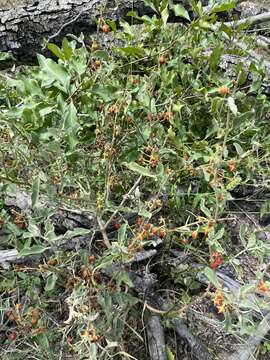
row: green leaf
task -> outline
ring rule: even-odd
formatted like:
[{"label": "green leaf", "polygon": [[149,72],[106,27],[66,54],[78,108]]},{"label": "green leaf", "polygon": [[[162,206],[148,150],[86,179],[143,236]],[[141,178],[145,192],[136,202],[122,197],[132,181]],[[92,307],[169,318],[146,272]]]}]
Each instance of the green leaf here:
[{"label": "green leaf", "polygon": [[202,272],[214,286],[218,288],[220,286],[218,278],[215,272],[215,271],[208,267],[206,267]]},{"label": "green leaf", "polygon": [[65,239],[69,239],[79,236],[81,236],[89,234],[91,231],[91,230],[83,228],[75,228],[74,230],[70,230],[65,233],[63,237]]},{"label": "green leaf", "polygon": [[172,8],[176,16],[178,16],[190,21],[190,17],[188,12],[184,7],[184,6],[180,4],[175,4],[177,5],[173,5]]},{"label": "green leaf", "polygon": [[218,239],[219,240],[223,237],[225,230],[223,226],[222,228],[218,230],[213,239],[216,243]]},{"label": "green leaf", "polygon": [[147,177],[156,178],[156,175],[155,175],[147,168],[140,165],[135,162],[130,162],[132,163],[124,163],[124,165],[132,171],[136,172],[141,175]]},{"label": "green leaf", "polygon": [[169,12],[167,7],[165,7],[163,11],[162,9],[161,16],[161,17],[163,21],[163,25],[166,26],[168,18],[169,18]]},{"label": "green leaf", "polygon": [[16,60],[15,59],[12,54],[5,52],[0,52],[0,61],[12,60]]},{"label": "green leaf", "polygon": [[41,236],[41,232],[39,227],[35,224],[31,222],[31,219],[27,229],[28,231],[23,233],[23,239],[39,237]]},{"label": "green leaf", "polygon": [[45,251],[51,247],[46,247],[42,245],[33,245],[32,247],[28,248],[23,248],[19,253],[19,257],[29,256],[30,255],[40,254],[44,252]]},{"label": "green leaf", "polygon": [[106,23],[111,27],[112,31],[116,31],[117,30],[116,23],[115,21],[108,19],[107,18]]},{"label": "green leaf", "polygon": [[67,71],[64,66],[59,64],[55,62],[51,59],[45,58],[43,55],[39,54],[37,56],[39,64],[40,67],[44,74],[47,75],[48,79],[46,80],[57,81],[62,85],[66,91],[67,89],[70,81],[70,77]]},{"label": "green leaf", "polygon": [[207,218],[212,218],[212,216],[211,212],[205,205],[205,198],[202,198],[200,202],[200,210],[205,214]]},{"label": "green leaf", "polygon": [[234,142],[233,144],[235,148],[238,155],[241,156],[244,152],[243,148],[237,143]]},{"label": "green leaf", "polygon": [[65,59],[65,57],[63,53],[60,48],[56,45],[52,43],[49,43],[48,46],[48,48],[55,56],[64,61]]},{"label": "green leaf", "polygon": [[69,61],[71,58],[73,54],[73,49],[70,45],[68,40],[66,39],[68,38],[64,38],[62,44],[62,49],[66,60]]},{"label": "green leaf", "polygon": [[73,150],[77,144],[77,139],[76,134],[80,126],[79,125],[77,115],[77,111],[72,101],[71,101],[69,105],[65,105],[64,114],[63,129],[65,130],[67,137],[69,146],[69,150]]},{"label": "green leaf", "polygon": [[107,52],[103,50],[98,50],[94,52],[94,53],[95,58],[98,58],[106,61],[110,61],[111,59],[111,58]]},{"label": "green leaf", "polygon": [[123,47],[118,49],[125,54],[125,55],[137,57],[143,57],[145,54],[145,52],[143,48],[137,47],[127,46],[129,47]]},{"label": "green leaf", "polygon": [[49,243],[57,239],[57,235],[55,233],[54,225],[49,218],[45,222],[45,232],[44,237]]},{"label": "green leaf", "polygon": [[227,101],[228,101],[228,104],[229,108],[234,115],[236,116],[238,111],[237,107],[235,103],[235,101],[233,97],[229,97]]},{"label": "green leaf", "polygon": [[255,311],[259,313],[261,313],[261,311],[260,307],[256,302],[249,299],[242,299],[244,300],[240,301],[239,306],[246,309],[250,309]]},{"label": "green leaf", "polygon": [[211,9],[211,13],[226,12],[233,9],[236,6],[237,2],[238,1],[235,0],[231,1],[223,1],[219,3],[221,4],[217,4]]},{"label": "green leaf", "polygon": [[47,278],[45,288],[46,293],[47,292],[52,291],[55,287],[56,282],[58,278],[58,276],[54,273],[50,274]]},{"label": "green leaf", "polygon": [[152,217],[152,213],[144,208],[143,206],[139,211],[138,215],[144,218],[149,219]]},{"label": "green leaf", "polygon": [[213,71],[216,71],[217,68],[222,54],[223,52],[224,47],[223,45],[219,45],[221,46],[216,47],[212,52],[210,56],[209,63],[210,61],[210,66]]},{"label": "green leaf", "polygon": [[132,287],[133,284],[131,279],[130,278],[129,274],[125,271],[123,271],[119,272],[116,276],[117,287],[118,285],[119,287],[122,283],[128,285],[130,287]]},{"label": "green leaf", "polygon": [[242,296],[246,296],[248,293],[253,292],[255,288],[254,284],[246,284],[242,286],[241,289],[241,294]]},{"label": "green leaf", "polygon": [[125,222],[124,224],[122,224],[118,232],[118,243],[120,244],[124,244],[124,241],[126,237],[126,233],[127,225]]},{"label": "green leaf", "polygon": [[241,184],[242,180],[243,179],[239,176],[238,176],[236,177],[235,177],[229,180],[228,184],[226,186],[226,190],[231,191],[237,187],[237,186]]},{"label": "green leaf", "polygon": [[159,6],[158,2],[160,1],[154,0],[144,0],[144,3],[148,6],[152,8],[152,10],[153,10],[158,13],[159,11]]},{"label": "green leaf", "polygon": [[32,205],[33,209],[36,205],[38,201],[40,189],[40,177],[39,175],[34,178],[32,188],[32,192],[31,197]]},{"label": "green leaf", "polygon": [[175,360],[175,356],[174,355],[168,346],[166,344],[166,352],[167,360]]}]

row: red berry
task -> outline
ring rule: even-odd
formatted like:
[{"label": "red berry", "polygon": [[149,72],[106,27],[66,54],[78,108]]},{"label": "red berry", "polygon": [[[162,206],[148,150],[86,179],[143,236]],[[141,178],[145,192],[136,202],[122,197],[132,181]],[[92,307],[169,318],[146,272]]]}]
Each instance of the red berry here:
[{"label": "red berry", "polygon": [[161,56],[160,56],[159,60],[159,64],[162,65],[164,65],[166,63],[166,59],[163,55]]},{"label": "red berry", "polygon": [[183,158],[186,162],[187,161],[189,160],[189,155],[188,154],[184,154]]},{"label": "red berry", "polygon": [[17,336],[16,332],[11,332],[8,336],[9,340],[14,341],[16,340]]},{"label": "red berry", "polygon": [[166,230],[164,229],[160,229],[159,234],[160,237],[163,238],[166,236]]},{"label": "red berry", "polygon": [[115,223],[114,226],[115,230],[119,230],[121,226],[119,223]]}]

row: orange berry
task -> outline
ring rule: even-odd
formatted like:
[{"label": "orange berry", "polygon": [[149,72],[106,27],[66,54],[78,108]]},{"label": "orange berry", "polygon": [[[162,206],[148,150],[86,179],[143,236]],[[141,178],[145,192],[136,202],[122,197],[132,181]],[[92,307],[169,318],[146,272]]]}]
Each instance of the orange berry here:
[{"label": "orange berry", "polygon": [[198,232],[196,231],[192,231],[191,235],[192,239],[196,239],[198,236]]},{"label": "orange berry", "polygon": [[236,163],[234,162],[230,162],[228,165],[229,170],[232,172],[234,172],[236,169]]},{"label": "orange berry", "polygon": [[163,238],[166,236],[166,230],[162,228],[159,230],[159,235],[162,239]]},{"label": "orange berry", "polygon": [[139,84],[140,80],[138,78],[134,78],[132,81],[132,84],[135,85]]},{"label": "orange berry", "polygon": [[38,319],[36,318],[32,318],[31,320],[31,324],[34,325],[36,325],[38,321]]},{"label": "orange berry", "polygon": [[92,343],[93,342],[97,342],[98,340],[98,336],[95,334],[93,334],[91,338]]},{"label": "orange berry", "polygon": [[188,239],[182,239],[180,240],[181,244],[185,245],[188,244],[189,240],[188,242]]},{"label": "orange berry", "polygon": [[113,105],[109,107],[108,110],[109,113],[114,115],[115,114],[119,111],[119,108],[115,105]]},{"label": "orange berry", "polygon": [[111,28],[106,24],[102,26],[102,31],[107,34],[108,33],[111,31]]},{"label": "orange berry", "polygon": [[144,225],[144,230],[149,230],[151,228],[151,224],[147,223]]},{"label": "orange berry", "polygon": [[258,288],[261,292],[266,293],[268,291],[268,287],[263,280],[260,280],[258,286]]},{"label": "orange berry", "polygon": [[217,306],[221,306],[224,299],[224,294],[221,292],[217,292],[215,295],[214,301],[214,305]]},{"label": "orange berry", "polygon": [[223,96],[224,96],[228,94],[229,94],[229,88],[226,86],[224,85],[219,88],[219,93]]},{"label": "orange berry", "polygon": [[88,262],[90,263],[94,261],[95,259],[94,255],[89,255],[88,258]]}]

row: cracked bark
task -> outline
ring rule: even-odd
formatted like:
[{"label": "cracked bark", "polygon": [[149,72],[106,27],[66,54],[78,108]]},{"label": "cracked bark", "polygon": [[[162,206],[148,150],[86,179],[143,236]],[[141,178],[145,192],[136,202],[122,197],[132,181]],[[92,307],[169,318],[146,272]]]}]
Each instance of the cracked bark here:
[{"label": "cracked bark", "polygon": [[[86,36],[96,31],[96,20],[101,16],[112,19],[116,21],[125,16],[129,10],[134,10],[144,14],[151,13],[151,9],[145,6],[143,0],[53,0],[16,0],[5,6],[0,2],[0,51],[5,52],[10,52],[18,62],[33,62],[44,44],[44,40],[59,32],[59,35],[54,38],[53,42],[59,43],[60,39],[68,33],[78,35],[83,32]],[[187,5],[187,0],[180,1],[184,5]]]}]

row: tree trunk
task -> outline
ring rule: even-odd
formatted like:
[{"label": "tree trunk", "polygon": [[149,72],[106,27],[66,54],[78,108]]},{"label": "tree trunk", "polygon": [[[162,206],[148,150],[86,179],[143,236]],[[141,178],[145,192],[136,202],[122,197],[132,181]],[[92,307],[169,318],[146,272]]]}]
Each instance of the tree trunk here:
[{"label": "tree trunk", "polygon": [[[101,17],[112,19],[116,21],[126,16],[128,10],[134,10],[141,14],[150,14],[154,11],[145,5],[143,0],[0,0],[0,52],[9,52],[18,62],[25,63],[32,63],[36,58],[36,53],[44,52],[44,39],[52,39],[53,42],[58,43],[66,34],[70,33],[77,35],[83,32],[86,36],[95,32],[97,27],[96,20]],[[188,8],[189,0],[174,0]],[[207,5],[209,0],[202,0],[203,5]],[[239,14],[241,13],[242,9],[240,9]]]},{"label": "tree trunk", "polygon": [[[125,16],[129,10],[134,10],[144,14],[153,12],[150,7],[145,6],[143,0],[115,0],[111,1],[105,0],[16,0],[10,0],[8,4],[4,1],[0,0],[0,51],[5,52],[9,52],[20,62],[32,62],[36,57],[36,53],[41,52],[44,40],[53,37],[53,42],[57,43],[62,37],[68,33],[79,35],[82,31],[86,36],[96,31],[96,20],[100,17],[109,18],[117,21]],[[180,1],[186,6],[187,0]]]}]

